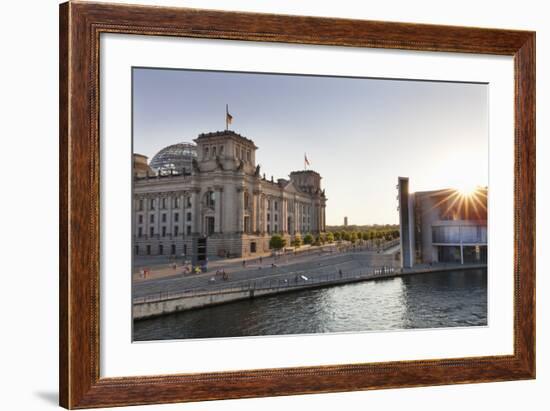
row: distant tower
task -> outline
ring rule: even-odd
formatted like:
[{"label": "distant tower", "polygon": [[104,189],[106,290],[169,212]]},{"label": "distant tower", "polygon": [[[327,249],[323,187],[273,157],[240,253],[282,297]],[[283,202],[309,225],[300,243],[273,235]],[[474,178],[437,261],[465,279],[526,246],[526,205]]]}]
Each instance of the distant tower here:
[{"label": "distant tower", "polygon": [[344,226],[347,227],[348,225],[348,218],[346,215],[344,218]]}]

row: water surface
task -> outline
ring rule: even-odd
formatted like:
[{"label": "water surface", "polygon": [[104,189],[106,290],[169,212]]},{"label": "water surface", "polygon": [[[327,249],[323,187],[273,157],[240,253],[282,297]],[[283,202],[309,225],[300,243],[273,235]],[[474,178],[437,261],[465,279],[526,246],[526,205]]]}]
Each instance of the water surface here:
[{"label": "water surface", "polygon": [[175,339],[298,334],[373,331],[425,328],[479,326],[487,325],[487,269],[475,269],[423,274],[294,292],[241,301],[168,315],[134,322],[134,339],[138,341]]}]

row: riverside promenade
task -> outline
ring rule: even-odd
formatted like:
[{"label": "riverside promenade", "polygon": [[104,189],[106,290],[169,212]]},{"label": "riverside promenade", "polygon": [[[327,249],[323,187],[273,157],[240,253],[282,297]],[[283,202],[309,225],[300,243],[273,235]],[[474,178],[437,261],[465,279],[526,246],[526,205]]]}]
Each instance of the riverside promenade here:
[{"label": "riverside promenade", "polygon": [[[318,287],[324,287],[354,282],[427,272],[484,267],[486,265],[463,265],[451,264],[432,266],[422,266],[404,270],[399,269],[395,254],[395,247],[390,247],[383,251],[376,251],[360,247],[324,247],[300,253],[290,253],[281,256],[265,257],[246,260],[231,261],[223,260],[209,266],[209,272],[198,274],[188,274],[184,273],[134,280],[133,289],[133,314],[135,319],[144,318],[255,297]],[[225,278],[220,275],[222,268],[225,273]]]}]

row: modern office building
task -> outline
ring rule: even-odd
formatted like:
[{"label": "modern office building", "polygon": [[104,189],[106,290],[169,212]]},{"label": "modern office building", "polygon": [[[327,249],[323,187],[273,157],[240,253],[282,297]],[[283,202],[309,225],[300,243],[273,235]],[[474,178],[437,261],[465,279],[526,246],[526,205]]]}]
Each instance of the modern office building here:
[{"label": "modern office building", "polygon": [[464,193],[454,189],[447,189],[419,192],[409,192],[409,179],[405,177],[399,177],[397,187],[398,193],[401,251],[401,265],[406,269],[418,264],[453,263],[465,264],[470,263],[487,263],[487,188],[479,188],[470,193]]},{"label": "modern office building", "polygon": [[321,185],[321,176],[313,170],[292,171],[288,179],[267,179],[256,162],[256,146],[253,141],[229,130],[201,134],[193,141],[197,144],[181,143],[163,148],[148,165],[145,157],[134,153],[133,224],[134,254],[139,255],[191,255],[197,239],[206,240],[207,255],[241,257],[269,251],[269,240],[273,234],[281,234],[288,242],[297,235],[313,234],[325,231],[325,207],[327,199]]}]

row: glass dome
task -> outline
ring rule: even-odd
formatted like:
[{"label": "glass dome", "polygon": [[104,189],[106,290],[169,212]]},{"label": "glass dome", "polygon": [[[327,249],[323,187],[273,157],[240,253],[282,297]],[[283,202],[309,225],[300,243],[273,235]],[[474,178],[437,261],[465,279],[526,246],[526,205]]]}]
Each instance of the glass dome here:
[{"label": "glass dome", "polygon": [[183,142],[165,147],[158,152],[152,159],[149,165],[154,170],[163,173],[173,172],[182,173],[191,173],[192,167],[192,160],[197,157],[197,148],[196,144]]}]

